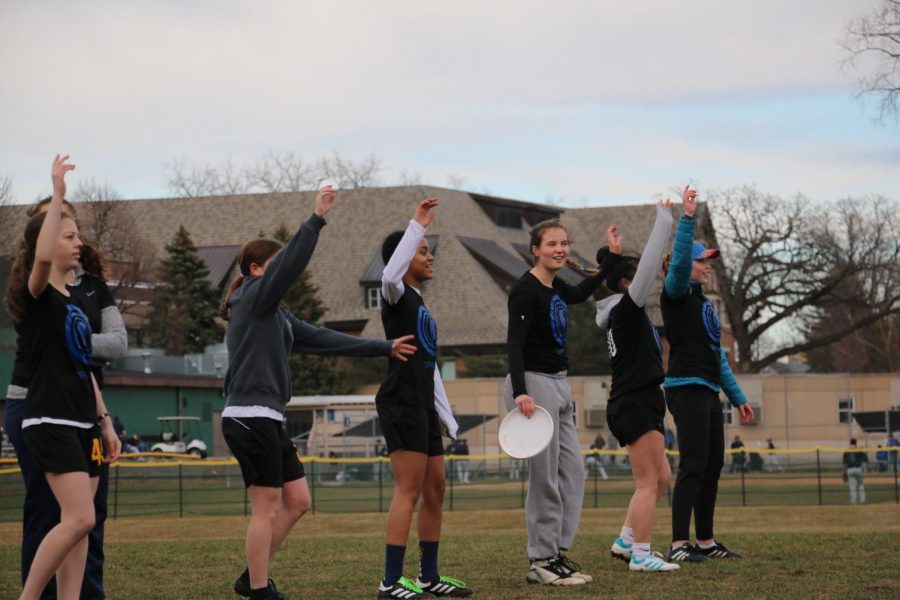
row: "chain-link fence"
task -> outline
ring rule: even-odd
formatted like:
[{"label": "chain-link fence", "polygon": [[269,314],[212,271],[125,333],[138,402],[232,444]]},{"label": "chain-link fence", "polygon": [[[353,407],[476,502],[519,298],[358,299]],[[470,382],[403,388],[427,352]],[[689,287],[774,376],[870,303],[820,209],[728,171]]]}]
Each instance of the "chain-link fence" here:
[{"label": "chain-link fence", "polygon": [[[843,457],[846,448],[816,447],[790,450],[728,450],[719,488],[719,506],[805,505],[850,504],[852,486],[856,501],[868,503],[900,503],[896,451],[875,458],[875,449],[865,449],[871,461],[862,476],[847,477]],[[198,460],[174,454],[167,458],[148,455],[126,455],[109,469],[108,518],[155,516],[248,515],[249,504],[239,468],[234,460]],[[304,463],[315,512],[386,512],[392,499],[393,486],[389,458],[329,458],[305,457]],[[471,455],[467,457],[449,456],[446,461],[447,481],[445,511],[524,508],[528,475],[527,462],[514,460],[504,455]],[[626,507],[634,490],[625,450],[585,451],[585,507]],[[0,461],[0,521],[20,520],[24,489],[15,461]],[[678,452],[672,452],[669,458],[677,475]],[[671,490],[661,502],[669,503]]]}]

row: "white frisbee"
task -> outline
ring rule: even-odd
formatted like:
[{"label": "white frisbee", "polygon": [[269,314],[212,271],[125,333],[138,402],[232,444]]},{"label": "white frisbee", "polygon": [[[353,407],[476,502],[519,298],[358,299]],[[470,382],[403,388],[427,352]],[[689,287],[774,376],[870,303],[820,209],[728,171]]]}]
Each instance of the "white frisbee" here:
[{"label": "white frisbee", "polygon": [[505,453],[516,459],[525,459],[533,457],[545,450],[550,443],[553,435],[553,422],[548,410],[536,405],[531,418],[527,418],[517,409],[508,413],[501,423],[498,434],[500,446]]}]

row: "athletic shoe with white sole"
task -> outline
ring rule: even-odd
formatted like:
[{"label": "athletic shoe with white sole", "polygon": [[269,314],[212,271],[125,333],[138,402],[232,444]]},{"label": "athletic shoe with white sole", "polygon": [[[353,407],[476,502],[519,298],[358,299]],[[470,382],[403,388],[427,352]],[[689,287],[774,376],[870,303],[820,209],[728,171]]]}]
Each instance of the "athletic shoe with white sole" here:
[{"label": "athletic shoe with white sole", "polygon": [[417,578],[415,584],[424,591],[434,594],[437,597],[468,597],[474,593],[473,589],[466,587],[465,583],[459,580],[449,577],[441,576],[434,582],[424,582]]},{"label": "athletic shoe with white sole", "polygon": [[629,544],[623,541],[621,537],[617,537],[611,547],[611,555],[613,558],[621,560],[625,562],[629,562],[632,556],[632,544]]},{"label": "athletic shoe with white sole", "polygon": [[562,566],[570,572],[570,577],[583,579],[587,584],[593,581],[592,576],[582,572],[580,564],[572,560],[562,553],[559,553],[558,559]]},{"label": "athletic shoe with white sole", "polygon": [[694,545],[697,551],[710,558],[742,558],[741,554],[737,552],[729,550],[722,544],[717,541],[714,544],[711,548],[702,548],[698,545]]},{"label": "athletic shoe with white sole", "polygon": [[419,587],[412,581],[405,577],[401,577],[395,583],[389,586],[384,585],[384,581],[380,583],[377,598],[388,598],[400,600],[417,600],[436,597],[432,593],[426,592]]},{"label": "athletic shoe with white sole", "polygon": [[629,563],[629,570],[634,571],[672,571],[681,569],[679,565],[671,562],[666,562],[661,554],[657,552],[654,552],[649,555],[639,560],[636,555],[632,554]]},{"label": "athletic shoe with white sole", "polygon": [[693,546],[689,543],[684,543],[677,547],[670,547],[667,557],[668,561],[690,562],[701,563],[711,560],[708,556],[700,552]]},{"label": "athletic shoe with white sole", "polygon": [[560,586],[570,586],[587,584],[586,580],[572,576],[572,572],[560,562],[559,555],[552,558],[532,561],[530,569],[526,577],[527,584],[536,584]]}]

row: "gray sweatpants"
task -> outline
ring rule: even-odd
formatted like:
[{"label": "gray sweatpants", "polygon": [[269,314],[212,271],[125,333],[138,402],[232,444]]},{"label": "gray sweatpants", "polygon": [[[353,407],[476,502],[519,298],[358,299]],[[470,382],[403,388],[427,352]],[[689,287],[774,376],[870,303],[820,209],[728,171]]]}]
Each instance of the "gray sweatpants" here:
[{"label": "gray sweatpants", "polygon": [[[584,493],[584,468],[575,425],[575,405],[571,397],[571,391],[564,372],[551,375],[526,371],[525,377],[528,394],[552,416],[554,425],[553,438],[545,451],[528,460],[529,482],[526,504],[526,513],[528,536],[528,555],[530,559],[542,559],[554,556],[562,549],[568,549],[572,547],[579,523]],[[507,376],[505,384],[505,404],[510,411],[516,408],[510,377]]]}]

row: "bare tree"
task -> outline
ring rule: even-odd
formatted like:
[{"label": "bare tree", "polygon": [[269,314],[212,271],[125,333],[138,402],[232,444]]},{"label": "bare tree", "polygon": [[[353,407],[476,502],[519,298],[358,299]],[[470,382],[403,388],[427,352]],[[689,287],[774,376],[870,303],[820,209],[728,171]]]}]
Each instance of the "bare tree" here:
[{"label": "bare tree", "polygon": [[881,121],[897,115],[900,110],[900,0],[881,0],[880,4],[869,14],[854,20],[849,23],[843,45],[846,51],[845,66],[855,67],[869,58],[874,62],[872,73],[861,76],[858,81],[858,96],[872,95],[878,99]]},{"label": "bare tree", "polygon": [[[738,351],[737,368],[744,373],[756,372],[781,358],[837,342],[857,330],[900,311],[900,204],[880,197],[841,201],[835,205],[814,204],[800,195],[787,201],[748,186],[712,196],[709,201],[711,219],[701,217],[700,236],[720,246],[724,259],[713,264]],[[839,307],[853,309],[852,316],[843,326],[826,331],[815,328],[828,312]]]},{"label": "bare tree", "polygon": [[89,241],[106,254],[111,287],[121,313],[134,312],[137,306],[142,306],[147,283],[155,280],[155,249],[141,234],[140,228],[132,216],[122,208],[125,201],[109,184],[92,179],[78,183],[71,195],[72,201],[76,203],[80,221],[84,224]]},{"label": "bare tree", "polygon": [[321,157],[310,163],[291,152],[273,153],[268,154],[251,166],[238,167],[229,159],[218,165],[189,166],[181,159],[164,164],[167,174],[167,186],[173,195],[187,197],[229,195],[259,192],[263,193],[309,191],[316,190],[327,180],[340,188],[351,189],[377,185],[383,166],[381,161],[375,154],[358,161],[345,158],[335,151],[331,156]]},{"label": "bare tree", "polygon": [[334,150],[332,156],[320,158],[316,164],[320,178],[316,188],[327,180],[333,181],[338,188],[349,189],[356,189],[366,187],[377,186],[379,182],[379,175],[383,168],[382,162],[374,153],[359,161],[354,161],[342,157]]},{"label": "bare tree", "polygon": [[462,190],[465,186],[467,181],[466,177],[458,174],[447,174],[447,186],[452,189],[458,190]]},{"label": "bare tree", "polygon": [[13,191],[12,180],[8,177],[0,177],[0,214],[2,214],[2,218],[0,218],[0,255],[7,251],[11,253],[14,251],[12,241],[14,238],[13,232],[15,221],[10,215],[11,210],[9,206],[13,205],[15,200]]}]

